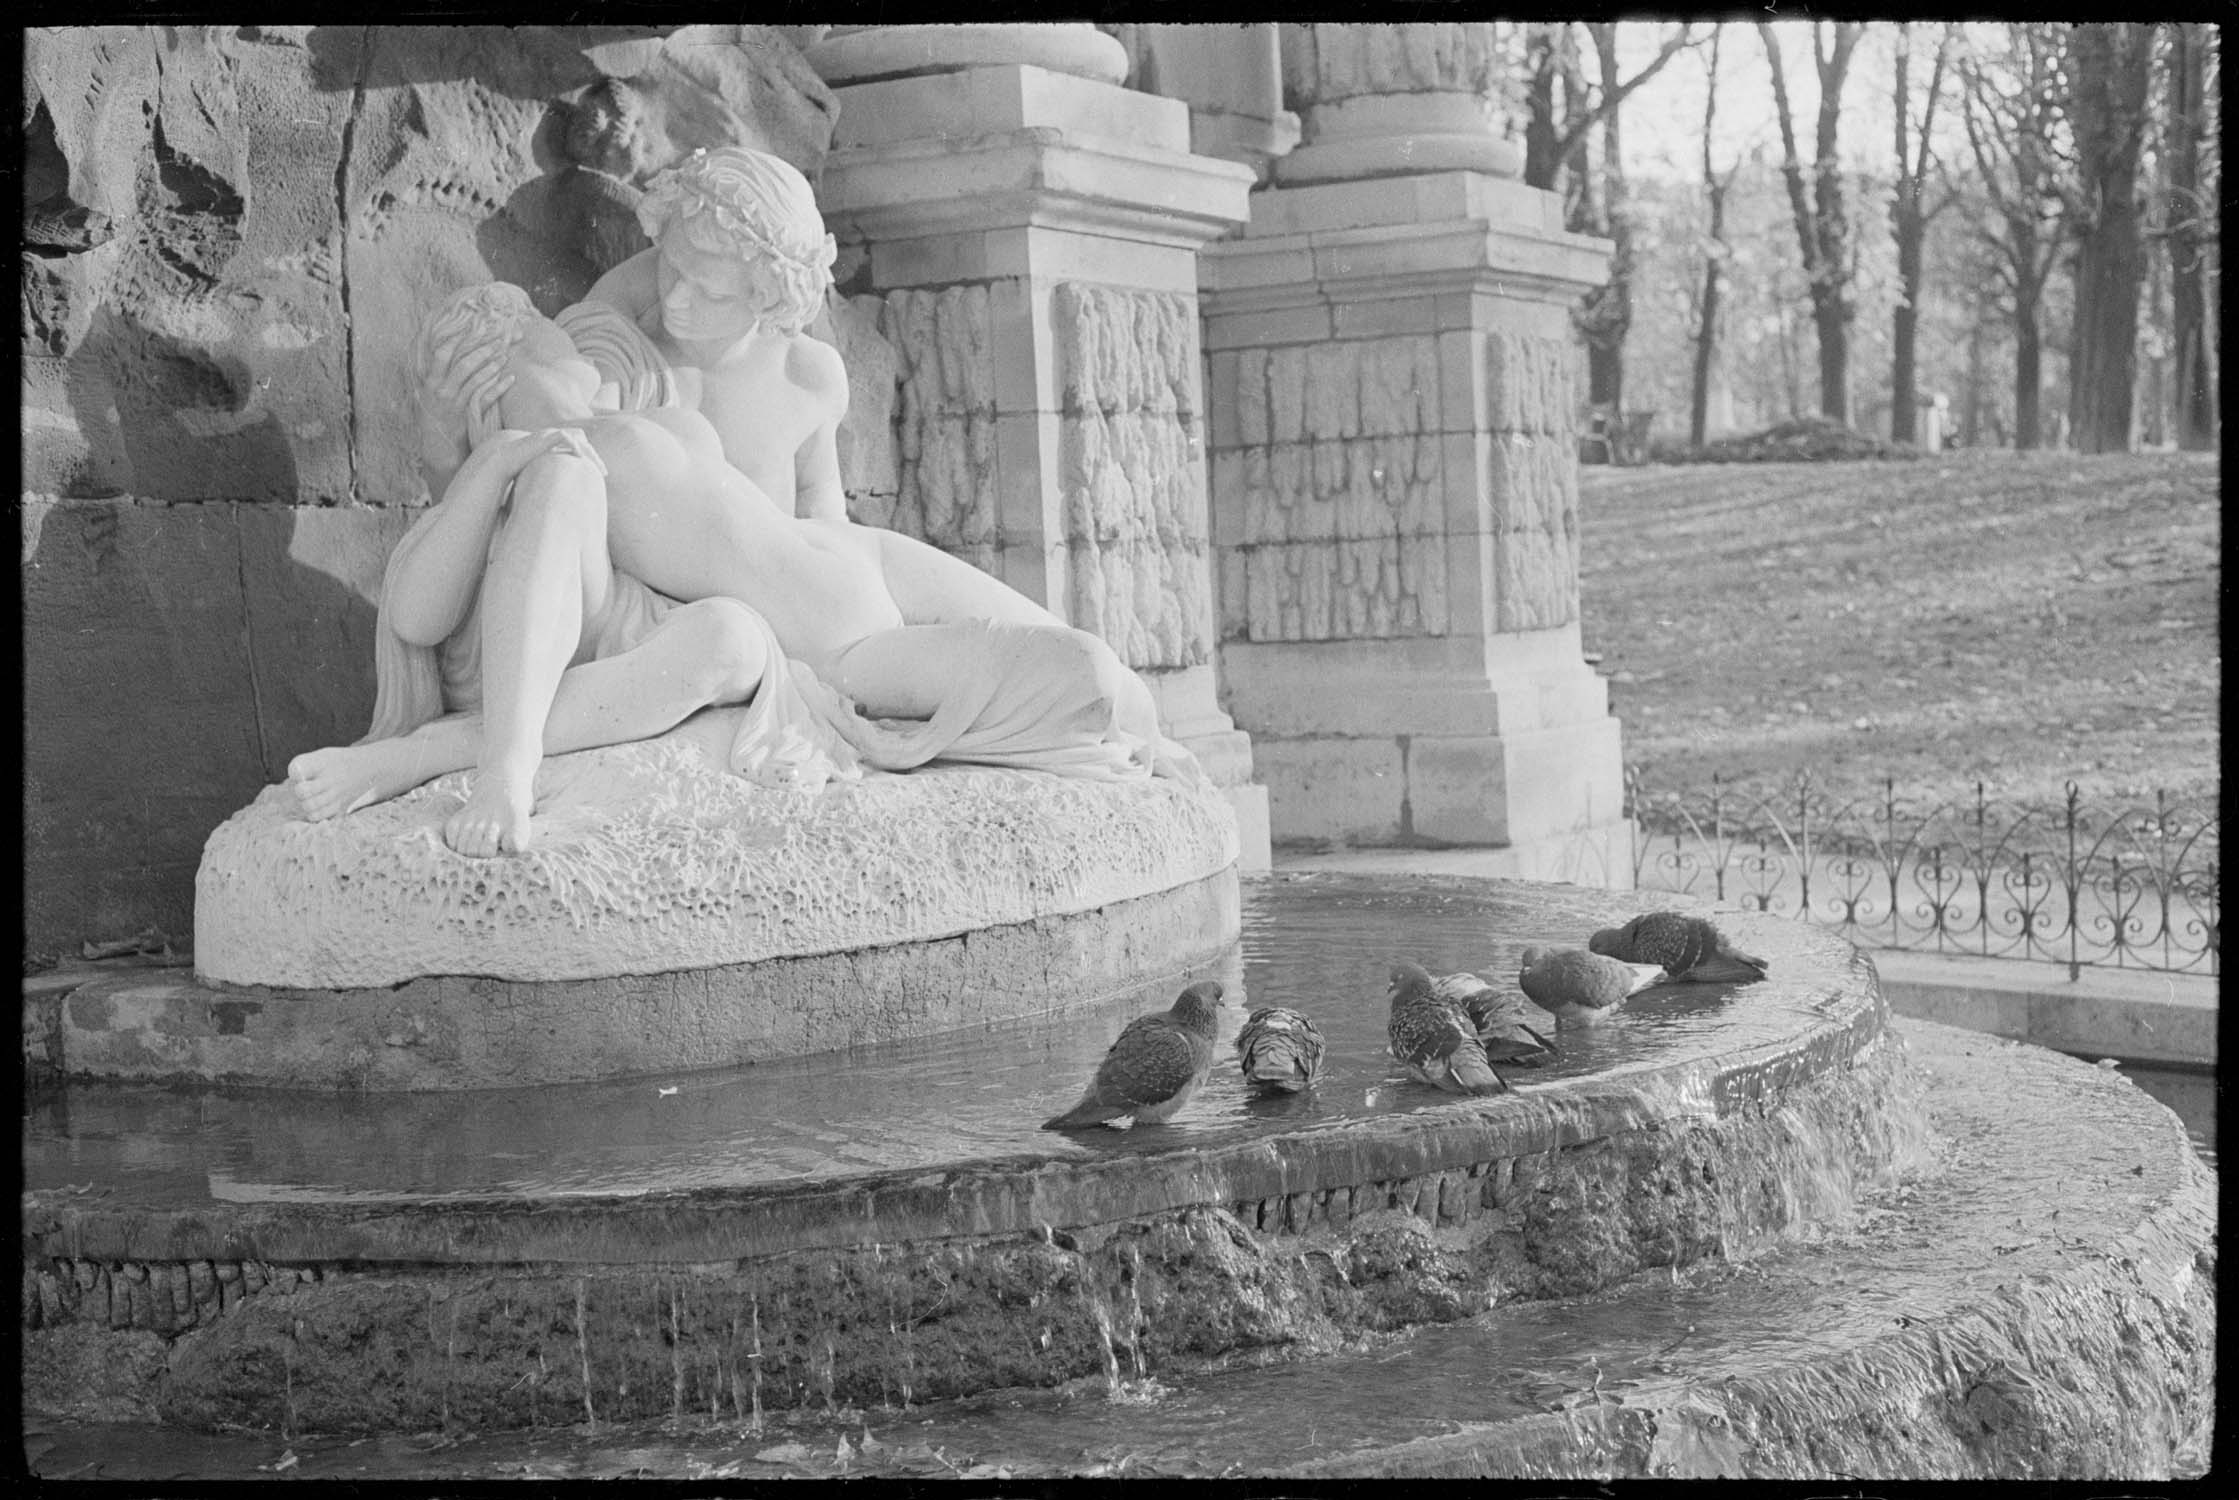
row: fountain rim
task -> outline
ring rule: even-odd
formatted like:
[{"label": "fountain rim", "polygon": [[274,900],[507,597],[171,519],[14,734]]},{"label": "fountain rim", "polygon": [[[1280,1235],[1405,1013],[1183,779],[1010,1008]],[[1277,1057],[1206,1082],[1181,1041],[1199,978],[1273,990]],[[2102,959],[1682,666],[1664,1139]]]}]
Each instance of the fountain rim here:
[{"label": "fountain rim", "polygon": [[[24,1192],[21,1209],[27,1251],[64,1258],[115,1261],[218,1261],[459,1267],[730,1264],[776,1256],[905,1242],[1074,1232],[1194,1207],[1220,1207],[1414,1177],[1547,1153],[1611,1135],[1721,1119],[1854,1061],[1885,1040],[1888,1014],[1870,957],[1852,947],[1810,997],[1818,1018],[1785,1037],[1731,1053],[1675,1059],[1392,1115],[1322,1123],[1243,1139],[1088,1157],[1035,1153],[969,1159],[945,1166],[883,1169],[833,1179],[540,1197],[465,1195],[409,1200],[211,1204],[166,1210],[90,1202],[61,1190]],[[1433,877],[1438,884],[1479,885],[1472,877]]]}]

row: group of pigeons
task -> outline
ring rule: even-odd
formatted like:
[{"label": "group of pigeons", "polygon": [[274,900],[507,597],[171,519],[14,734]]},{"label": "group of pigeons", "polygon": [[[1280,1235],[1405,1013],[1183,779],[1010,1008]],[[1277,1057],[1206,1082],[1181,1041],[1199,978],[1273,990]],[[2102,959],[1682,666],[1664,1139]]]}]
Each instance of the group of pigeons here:
[{"label": "group of pigeons", "polygon": [[[1654,985],[1679,982],[1748,983],[1766,977],[1766,961],[1735,948],[1710,920],[1673,912],[1653,912],[1593,934],[1586,949],[1527,947],[1523,952],[1516,994],[1467,972],[1435,978],[1412,961],[1393,965],[1388,993],[1390,1053],[1414,1079],[1444,1091],[1475,1095],[1501,1094],[1510,1087],[1494,1065],[1537,1067],[1560,1054],[1556,1044],[1534,1026],[1527,1004],[1552,1017],[1557,1029],[1601,1025],[1635,994]],[[1110,1048],[1078,1103],[1042,1128],[1069,1131],[1108,1124],[1163,1123],[1184,1107],[1211,1070],[1223,992],[1219,982],[1190,985],[1168,1011],[1135,1018]],[[1296,1008],[1269,1006],[1253,1009],[1235,1040],[1237,1058],[1247,1087],[1259,1095],[1288,1094],[1312,1088],[1323,1076],[1325,1044],[1313,1022]]]}]

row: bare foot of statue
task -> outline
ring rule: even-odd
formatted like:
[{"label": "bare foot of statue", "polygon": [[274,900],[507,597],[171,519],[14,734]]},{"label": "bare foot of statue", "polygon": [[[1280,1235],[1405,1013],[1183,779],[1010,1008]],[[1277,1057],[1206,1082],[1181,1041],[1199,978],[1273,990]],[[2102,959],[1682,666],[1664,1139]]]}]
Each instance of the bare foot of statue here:
[{"label": "bare foot of statue", "polygon": [[491,768],[477,770],[467,802],[444,823],[443,841],[458,854],[480,858],[523,851],[530,843],[534,774]]},{"label": "bare foot of statue", "polygon": [[308,821],[320,821],[344,815],[406,792],[447,768],[427,766],[422,747],[406,736],[359,745],[328,747],[300,754],[289,762],[287,784],[302,817]]}]

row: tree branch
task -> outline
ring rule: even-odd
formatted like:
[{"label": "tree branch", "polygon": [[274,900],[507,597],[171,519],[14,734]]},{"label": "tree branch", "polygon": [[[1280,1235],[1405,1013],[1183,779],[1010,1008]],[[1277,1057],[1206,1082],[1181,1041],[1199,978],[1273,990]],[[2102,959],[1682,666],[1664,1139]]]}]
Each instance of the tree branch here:
[{"label": "tree branch", "polygon": [[1638,74],[1613,89],[1604,88],[1595,106],[1589,111],[1573,120],[1560,138],[1556,153],[1558,159],[1566,159],[1592,128],[1622,104],[1627,97],[1652,78],[1679,52],[1693,44],[1692,23],[1682,22],[1679,34],[1663,43],[1656,57],[1646,64]]},{"label": "tree branch", "polygon": [[1940,40],[1933,65],[1919,130],[1917,163],[1913,173],[1916,183],[1925,183],[1931,161],[1931,134],[1956,23],[1948,23]]}]

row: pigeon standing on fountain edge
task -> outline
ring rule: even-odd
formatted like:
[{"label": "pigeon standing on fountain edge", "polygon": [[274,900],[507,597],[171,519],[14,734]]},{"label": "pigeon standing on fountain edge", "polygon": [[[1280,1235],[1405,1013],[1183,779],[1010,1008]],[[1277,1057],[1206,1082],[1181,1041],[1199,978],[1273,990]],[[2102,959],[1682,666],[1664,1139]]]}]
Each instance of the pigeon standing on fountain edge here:
[{"label": "pigeon standing on fountain edge", "polygon": [[1592,951],[1628,962],[1660,965],[1674,981],[1749,983],[1765,978],[1768,967],[1766,960],[1736,949],[1710,920],[1675,912],[1661,911],[1641,915],[1618,928],[1597,930],[1588,942]]},{"label": "pigeon standing on fountain edge", "polygon": [[1211,1067],[1223,991],[1219,982],[1205,981],[1186,988],[1168,1011],[1138,1017],[1130,1022],[1110,1048],[1079,1101],[1068,1111],[1043,1123],[1043,1130],[1073,1130],[1129,1119],[1132,1124],[1163,1123],[1179,1111],[1194,1094]]},{"label": "pigeon standing on fountain edge", "polygon": [[1475,1030],[1490,1062],[1536,1067],[1561,1055],[1556,1044],[1529,1024],[1524,998],[1512,992],[1502,991],[1474,973],[1463,972],[1437,978],[1432,994],[1458,1007]]},{"label": "pigeon standing on fountain edge", "polygon": [[1251,1011],[1234,1044],[1246,1084],[1259,1093],[1296,1093],[1313,1086],[1322,1074],[1324,1040],[1310,1019],[1296,1010],[1285,1007],[1263,1007]]},{"label": "pigeon standing on fountain edge", "polygon": [[1435,995],[1429,974],[1414,963],[1399,963],[1391,971],[1388,1037],[1392,1056],[1404,1064],[1414,1078],[1446,1091],[1473,1094],[1505,1093],[1510,1088],[1492,1066],[1474,1030],[1458,1006]]},{"label": "pigeon standing on fountain edge", "polygon": [[1581,949],[1525,948],[1518,983],[1528,999],[1556,1016],[1559,1027],[1598,1025],[1615,1015],[1628,997],[1666,978],[1662,967],[1628,962]]}]

